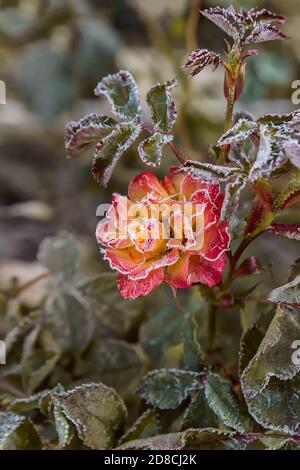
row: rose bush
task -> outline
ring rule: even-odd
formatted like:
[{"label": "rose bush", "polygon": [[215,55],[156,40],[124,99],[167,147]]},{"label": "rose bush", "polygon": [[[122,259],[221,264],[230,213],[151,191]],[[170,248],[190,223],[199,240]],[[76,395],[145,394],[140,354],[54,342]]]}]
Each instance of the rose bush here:
[{"label": "rose bush", "polygon": [[98,242],[103,246],[104,259],[109,261],[111,267],[119,272],[118,288],[124,298],[133,299],[147,294],[164,281],[175,288],[185,288],[201,283],[211,287],[221,282],[226,263],[226,253],[229,247],[230,239],[227,221],[219,221],[224,197],[218,184],[205,182],[194,178],[189,174],[178,172],[177,168],[171,168],[170,173],[160,182],[152,172],[146,172],[139,175],[129,184],[128,198],[114,194],[112,204],[107,213],[107,219],[98,224],[96,235]]}]

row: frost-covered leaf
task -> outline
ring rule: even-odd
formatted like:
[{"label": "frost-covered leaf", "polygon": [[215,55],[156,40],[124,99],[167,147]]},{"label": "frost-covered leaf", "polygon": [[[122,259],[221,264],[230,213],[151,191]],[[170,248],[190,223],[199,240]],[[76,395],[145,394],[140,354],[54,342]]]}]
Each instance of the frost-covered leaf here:
[{"label": "frost-covered leaf", "polygon": [[273,310],[266,310],[253,325],[247,330],[242,339],[240,362],[242,388],[250,413],[259,424],[266,428],[294,435],[299,429],[299,377],[300,365],[293,361],[293,343],[295,338],[299,338],[300,318],[299,308],[278,308],[274,317]]},{"label": "frost-covered leaf", "polygon": [[146,402],[154,407],[161,409],[174,409],[194,391],[202,387],[202,378],[201,374],[181,370],[171,369],[162,369],[160,370],[154,370],[146,375],[138,392]]},{"label": "frost-covered leaf", "polygon": [[267,129],[260,127],[259,140],[258,150],[257,152],[256,159],[250,171],[249,176],[250,181],[255,181],[260,178],[268,178],[273,171],[277,168],[283,163],[284,163],[285,157],[271,135]]},{"label": "frost-covered leaf", "polygon": [[204,10],[202,13],[235,40],[239,40],[243,43],[248,44],[262,42],[277,39],[286,39],[286,36],[279,30],[277,26],[285,22],[286,18],[280,15],[274,14],[265,9],[260,10],[253,8],[247,12],[246,10],[235,11],[233,7],[225,8],[215,7]]},{"label": "frost-covered leaf", "polygon": [[241,118],[237,123],[222,136],[219,140],[217,145],[220,147],[226,145],[232,145],[232,144],[244,141],[257,131],[258,127],[257,122],[253,121],[243,118]]},{"label": "frost-covered leaf", "polygon": [[165,135],[157,132],[151,136],[140,143],[138,147],[138,150],[140,157],[144,163],[150,166],[160,166],[161,162],[163,147],[167,144],[173,140],[173,136],[169,135]]},{"label": "frost-covered leaf", "polygon": [[273,223],[266,231],[275,235],[280,236],[294,240],[300,241],[300,224],[289,224]]},{"label": "frost-covered leaf", "polygon": [[106,385],[113,387],[123,397],[132,396],[132,392],[136,389],[145,371],[145,369],[143,357],[137,347],[125,341],[111,338],[107,338],[94,343],[86,356],[82,366],[82,373],[92,381],[100,381]]},{"label": "frost-covered leaf", "polygon": [[288,304],[300,306],[300,274],[294,280],[282,286],[275,289],[269,294],[268,298],[271,302]]},{"label": "frost-covered leaf", "polygon": [[115,74],[103,78],[97,85],[95,89],[95,96],[105,95],[112,106],[112,112],[122,119],[129,121],[141,115],[141,109],[140,100],[136,83],[132,75],[127,71],[122,70]]},{"label": "frost-covered leaf", "polygon": [[300,201],[300,170],[295,170],[291,175],[288,182],[286,187],[283,190],[277,197],[274,204],[274,209],[277,211],[284,209]]},{"label": "frost-covered leaf", "polygon": [[246,39],[246,44],[257,43],[273,40],[287,39],[287,36],[281,31],[276,27],[269,24],[262,23],[254,27],[251,33]]},{"label": "frost-covered leaf", "polygon": [[224,201],[222,206],[221,217],[222,220],[226,220],[233,221],[239,207],[240,196],[242,191],[245,187],[247,183],[247,179],[242,175],[233,175],[228,178],[227,183],[225,190],[225,196]]},{"label": "frost-covered leaf", "polygon": [[77,387],[69,391],[55,394],[53,403],[57,411],[62,412],[65,416],[74,426],[80,438],[85,445],[94,449],[105,449],[113,447],[119,434],[121,431],[127,414],[125,405],[117,393],[111,388],[100,383],[98,384],[88,384]]},{"label": "frost-covered leaf", "polygon": [[44,351],[35,351],[29,356],[22,359],[21,368],[22,366],[22,376],[23,388],[29,393],[31,393],[37,389],[43,382],[53,371],[59,358],[59,354],[55,352],[51,351]]},{"label": "frost-covered leaf", "polygon": [[180,168],[180,172],[182,171],[188,173],[190,173],[193,177],[211,182],[220,182],[225,181],[231,176],[235,174],[239,169],[235,167],[225,166],[216,165],[208,163],[204,163],[197,161],[189,160],[184,163]]},{"label": "frost-covered leaf", "polygon": [[183,67],[184,68],[191,68],[190,77],[191,78],[200,73],[206,66],[211,65],[213,66],[213,72],[217,69],[221,62],[220,55],[206,49],[197,49],[190,54],[187,61]]},{"label": "frost-covered leaf", "polygon": [[160,428],[158,418],[156,413],[153,409],[149,409],[145,411],[120,439],[118,445],[121,445],[128,442],[138,439],[146,439],[153,436],[159,434]]},{"label": "frost-covered leaf", "polygon": [[119,160],[126,150],[132,145],[139,135],[141,131],[141,125],[137,122],[124,122],[123,124],[117,125],[113,131],[101,141],[98,143],[94,154],[92,166],[92,173],[95,179],[102,185],[106,187],[114,169]]},{"label": "frost-covered leaf", "polygon": [[299,446],[299,427],[300,405],[300,393],[299,395],[300,384],[299,373],[296,377],[288,380],[281,380],[275,377],[272,377],[267,387],[248,402],[249,411],[256,421],[266,429],[282,432],[287,434],[294,435]]},{"label": "frost-covered leaf", "polygon": [[182,329],[182,336],[184,347],[182,362],[185,368],[188,370],[196,371],[197,372],[203,370],[206,355],[201,343],[202,343],[202,332],[199,324],[199,320],[196,313],[187,313],[185,316]]},{"label": "frost-covered leaf", "polygon": [[54,406],[53,413],[54,420],[56,431],[58,435],[58,444],[60,448],[67,446],[71,441],[75,433],[75,429],[73,424],[68,420],[66,416],[62,410],[59,406]]},{"label": "frost-covered leaf", "polygon": [[118,450],[178,450],[234,450],[246,448],[247,444],[255,440],[255,437],[250,434],[249,436],[240,435],[239,433],[226,431],[220,431],[219,429],[209,428],[204,428],[202,429],[190,429],[180,432],[160,435],[147,439],[142,439],[129,442],[119,447]]},{"label": "frost-covered leaf", "polygon": [[30,420],[26,417],[17,415],[11,412],[0,412],[0,450],[40,450],[42,446],[41,440]]},{"label": "frost-covered leaf", "polygon": [[176,122],[177,114],[175,102],[171,94],[172,89],[177,86],[177,80],[172,80],[162,84],[158,84],[152,87],[147,94],[146,98],[151,112],[151,115],[154,126],[159,130],[166,133],[170,131]]},{"label": "frost-covered leaf", "polygon": [[142,301],[138,299],[134,302],[129,302],[121,297],[117,288],[117,275],[112,272],[104,272],[95,276],[86,278],[77,286],[95,317],[99,328],[104,328],[104,330],[110,332],[113,337],[124,338],[132,337],[135,333],[144,317],[145,309]]},{"label": "frost-covered leaf", "polygon": [[225,9],[217,6],[212,8],[206,9],[201,13],[214,23],[221,29],[229,35],[236,40],[240,38],[241,34],[243,34],[244,26],[241,17],[235,12],[233,8],[229,8]]},{"label": "frost-covered leaf", "polygon": [[285,309],[278,307],[275,315],[269,326],[263,339],[260,344],[256,353],[242,373],[241,378],[241,383],[244,395],[247,402],[260,394],[269,383],[271,378],[275,377],[281,380],[287,380],[291,379],[300,372],[300,364],[294,364],[292,361],[292,353],[291,346],[294,340],[299,339],[300,331],[300,309]]},{"label": "frost-covered leaf", "polygon": [[69,157],[76,157],[87,147],[91,144],[97,142],[110,133],[116,124],[116,121],[110,117],[94,113],[88,115],[77,121],[71,121],[67,123],[65,134],[65,147]]},{"label": "frost-covered leaf", "polygon": [[43,329],[43,340],[46,347],[54,351],[61,353],[70,353],[76,356],[80,355],[87,347],[93,334],[94,326],[89,307],[84,298],[77,291],[68,292],[54,293],[49,296],[43,309],[41,318]]},{"label": "frost-covered leaf", "polygon": [[204,388],[196,393],[193,397],[190,404],[186,410],[183,419],[182,428],[183,430],[191,428],[219,428],[219,421],[218,417],[210,407],[206,397]]},{"label": "frost-covered leaf", "polygon": [[79,266],[79,252],[78,245],[73,235],[63,232],[55,237],[47,237],[40,244],[37,256],[38,260],[49,269],[50,272],[56,275],[59,281],[70,279],[77,270]]},{"label": "frost-covered leaf", "polygon": [[291,139],[291,140],[287,142],[283,145],[286,156],[287,156],[294,166],[300,169],[300,145],[297,139]]},{"label": "frost-covered leaf", "polygon": [[250,432],[253,428],[252,424],[249,418],[239,402],[237,397],[232,390],[230,383],[216,374],[209,374],[205,386],[205,395],[210,407],[226,426],[234,429],[240,432]]}]

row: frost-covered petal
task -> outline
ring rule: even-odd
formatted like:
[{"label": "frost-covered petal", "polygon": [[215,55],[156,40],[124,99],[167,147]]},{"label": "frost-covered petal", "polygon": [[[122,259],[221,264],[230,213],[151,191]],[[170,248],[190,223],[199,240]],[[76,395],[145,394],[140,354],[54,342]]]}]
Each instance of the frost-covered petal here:
[{"label": "frost-covered petal", "polygon": [[128,195],[131,200],[135,202],[139,202],[150,194],[152,194],[158,198],[163,198],[168,196],[167,192],[161,184],[156,176],[151,172],[144,172],[133,179],[130,184],[128,191]]},{"label": "frost-covered petal", "polygon": [[222,274],[225,268],[227,259],[226,254],[224,254],[216,261],[212,262],[205,259],[201,256],[193,256],[190,258],[189,271],[189,278],[191,284],[198,284],[200,283],[212,287],[222,281]]},{"label": "frost-covered petal", "polygon": [[116,270],[123,274],[128,274],[132,272],[142,265],[145,261],[145,257],[134,249],[117,249],[109,248],[104,251],[104,260],[108,260],[111,268]]},{"label": "frost-covered petal", "polygon": [[217,228],[212,229],[210,233],[206,236],[205,244],[202,251],[202,255],[206,260],[211,261],[217,261],[222,255],[228,251],[230,242],[230,236],[228,230],[228,221],[222,221]]},{"label": "frost-covered petal", "polygon": [[137,280],[133,280],[128,278],[128,276],[120,274],[118,281],[118,287],[121,294],[125,299],[129,299],[133,300],[141,296],[144,296],[148,294],[156,287],[162,283],[164,278],[164,270],[165,269],[161,268],[156,270],[151,271],[146,278]]},{"label": "frost-covered petal", "polygon": [[183,254],[180,258],[174,265],[170,266],[166,269],[165,278],[165,282],[176,288],[187,288],[191,286],[191,283],[189,279],[189,266],[190,254]]}]

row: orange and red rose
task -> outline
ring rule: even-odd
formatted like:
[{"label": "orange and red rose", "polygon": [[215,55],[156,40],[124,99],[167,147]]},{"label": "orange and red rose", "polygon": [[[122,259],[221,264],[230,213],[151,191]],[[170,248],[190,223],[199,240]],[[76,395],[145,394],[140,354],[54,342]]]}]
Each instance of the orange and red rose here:
[{"label": "orange and red rose", "polygon": [[152,172],[141,173],[129,184],[128,198],[114,193],[112,203],[107,213],[106,219],[98,224],[96,236],[104,254],[104,259],[109,261],[111,267],[119,272],[118,286],[123,298],[132,299],[146,295],[163,282],[177,288],[186,288],[199,283],[212,287],[221,281],[226,262],[226,253],[229,248],[230,239],[227,221],[219,221],[224,198],[219,184],[200,181],[185,173],[178,173],[177,168],[171,168],[169,175],[160,182]]}]

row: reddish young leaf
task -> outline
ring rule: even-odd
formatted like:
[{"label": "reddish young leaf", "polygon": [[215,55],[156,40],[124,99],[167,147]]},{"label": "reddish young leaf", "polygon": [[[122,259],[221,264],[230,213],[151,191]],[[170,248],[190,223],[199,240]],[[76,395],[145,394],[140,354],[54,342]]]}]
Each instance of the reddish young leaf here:
[{"label": "reddish young leaf", "polygon": [[206,66],[211,65],[213,66],[213,72],[217,69],[221,62],[220,55],[206,49],[197,49],[190,54],[186,63],[182,68],[191,68],[190,77],[191,78],[200,73]]},{"label": "reddish young leaf", "polygon": [[237,270],[234,277],[238,277],[244,275],[258,274],[262,272],[263,268],[260,261],[257,257],[253,256],[250,257],[243,261]]},{"label": "reddish young leaf", "polygon": [[269,232],[274,234],[275,235],[281,236],[294,240],[300,241],[300,224],[290,224],[274,223],[266,230]]}]

